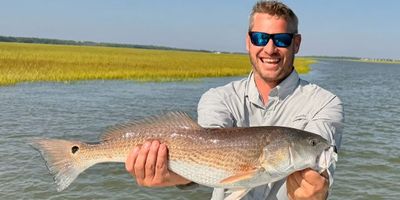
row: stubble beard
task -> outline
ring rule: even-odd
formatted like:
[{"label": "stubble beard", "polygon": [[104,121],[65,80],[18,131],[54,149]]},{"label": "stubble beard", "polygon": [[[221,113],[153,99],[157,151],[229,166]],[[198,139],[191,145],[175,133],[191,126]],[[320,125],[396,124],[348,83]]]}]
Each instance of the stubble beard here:
[{"label": "stubble beard", "polygon": [[293,65],[295,56],[293,55],[290,63],[290,67],[286,67],[282,66],[277,69],[278,70],[271,72],[275,75],[270,74],[272,73],[265,70],[263,74],[262,65],[264,63],[258,63],[258,58],[255,58],[255,60],[253,60],[250,55],[250,59],[252,66],[253,72],[255,77],[261,79],[266,83],[270,84],[277,85],[281,82],[287,77],[289,76],[294,69]]}]

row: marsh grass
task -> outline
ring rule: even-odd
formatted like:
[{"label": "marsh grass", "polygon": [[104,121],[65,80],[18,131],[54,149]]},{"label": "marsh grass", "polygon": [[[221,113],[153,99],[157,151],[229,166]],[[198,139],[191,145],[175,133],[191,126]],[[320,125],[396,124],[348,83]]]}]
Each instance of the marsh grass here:
[{"label": "marsh grass", "polygon": [[[248,56],[243,54],[219,54],[198,52],[163,50],[154,50],[127,48],[99,47],[87,46],[50,45],[40,44],[8,43],[0,43],[0,85],[10,85],[22,82],[48,81],[65,82],[83,80],[111,80],[116,79],[146,81],[165,81],[188,80],[199,78],[208,77],[239,76],[248,74],[251,68],[248,60]],[[306,73],[310,70],[309,65],[315,62],[313,59],[297,58],[295,65],[299,73]]]}]

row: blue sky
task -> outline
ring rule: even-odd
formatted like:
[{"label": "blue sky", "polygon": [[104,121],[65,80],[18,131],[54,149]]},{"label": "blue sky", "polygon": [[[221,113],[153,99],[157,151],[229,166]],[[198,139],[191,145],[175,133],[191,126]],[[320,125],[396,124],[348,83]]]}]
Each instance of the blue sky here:
[{"label": "blue sky", "polygon": [[[0,0],[0,35],[7,36],[35,37],[76,40],[165,46],[183,48],[238,52],[245,52],[245,37],[247,30],[249,13],[256,0],[198,0],[194,1],[186,0],[43,0],[13,0],[6,1]],[[400,17],[400,1],[394,0],[337,0],[333,1],[323,0],[319,1],[303,0],[284,0],[296,13],[300,19],[299,29],[303,39],[299,55],[353,56],[362,57],[385,58],[400,59],[400,26],[398,21]]]}]

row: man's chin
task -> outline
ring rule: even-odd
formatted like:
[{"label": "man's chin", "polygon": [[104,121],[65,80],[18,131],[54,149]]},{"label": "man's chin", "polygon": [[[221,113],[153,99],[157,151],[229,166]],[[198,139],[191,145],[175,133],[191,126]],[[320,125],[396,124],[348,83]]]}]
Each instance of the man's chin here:
[{"label": "man's chin", "polygon": [[271,72],[280,70],[282,67],[280,63],[274,63],[276,64],[268,63],[260,63],[259,67],[261,67],[259,68],[266,72]]}]

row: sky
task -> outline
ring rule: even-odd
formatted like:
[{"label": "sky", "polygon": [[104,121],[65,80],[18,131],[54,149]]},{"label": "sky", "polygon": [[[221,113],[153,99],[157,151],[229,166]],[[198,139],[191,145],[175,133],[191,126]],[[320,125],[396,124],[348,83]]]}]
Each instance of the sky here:
[{"label": "sky", "polygon": [[[0,36],[32,37],[86,41],[151,45],[191,49],[234,52],[246,52],[245,43],[245,37],[247,33],[249,13],[256,0],[34,0],[0,0]],[[300,51],[298,55],[303,56],[317,55],[322,56],[341,56],[400,59],[400,1],[394,0],[336,0],[332,1],[324,0],[282,0],[295,12],[299,19],[299,31],[302,35],[302,42]]]}]

